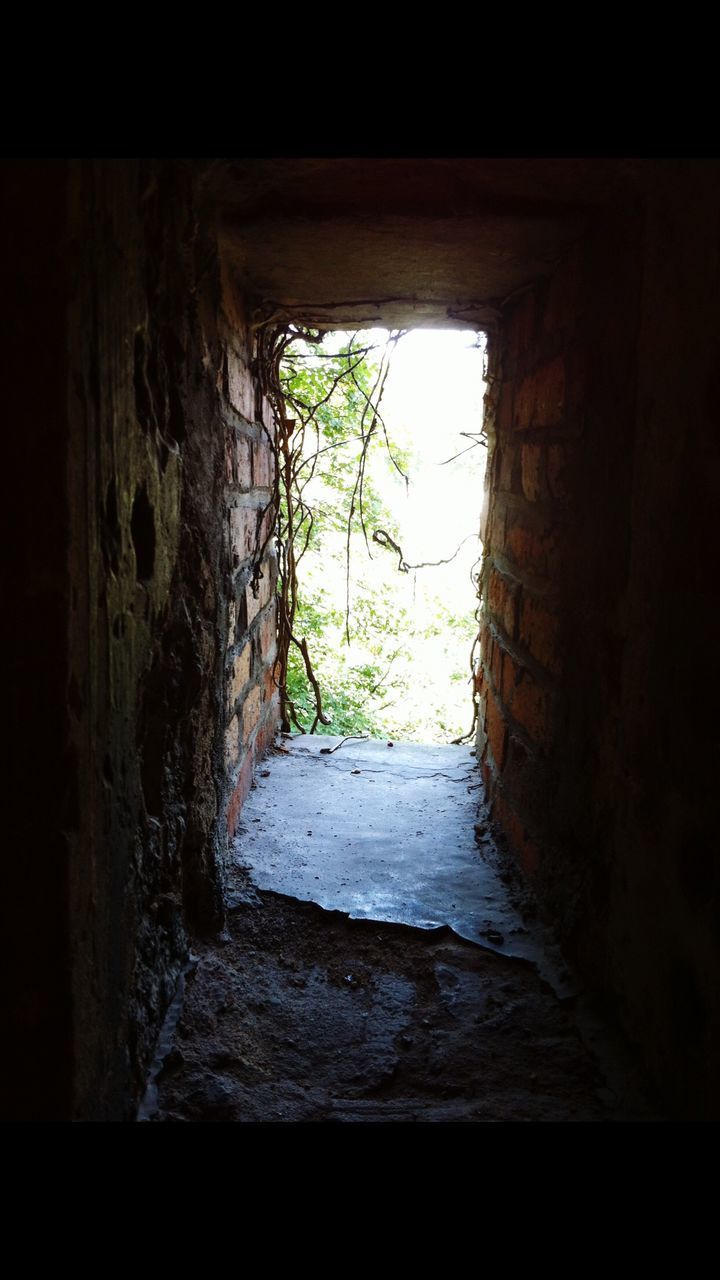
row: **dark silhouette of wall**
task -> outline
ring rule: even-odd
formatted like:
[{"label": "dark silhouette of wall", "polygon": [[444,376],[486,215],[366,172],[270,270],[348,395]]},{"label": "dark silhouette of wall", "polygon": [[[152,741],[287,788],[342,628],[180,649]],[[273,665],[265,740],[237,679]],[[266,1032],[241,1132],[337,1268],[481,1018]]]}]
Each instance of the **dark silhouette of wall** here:
[{"label": "dark silhouette of wall", "polygon": [[496,817],[532,876],[549,917],[559,926],[566,947],[596,988],[610,996],[648,1063],[663,1102],[684,1116],[718,1115],[719,1027],[718,844],[713,833],[711,762],[717,758],[717,710],[712,668],[716,629],[711,515],[718,499],[717,334],[720,288],[717,233],[720,198],[716,166],[667,164],[643,200],[605,217],[566,255],[550,277],[508,304],[495,351],[492,401],[494,446],[490,463],[483,655],[484,690],[479,744]]},{"label": "dark silhouette of wall", "polygon": [[[198,172],[190,163],[20,164],[5,172],[6,317],[10,379],[7,502],[15,548],[11,693],[15,726],[10,772],[18,832],[6,864],[12,977],[4,1113],[22,1118],[126,1118],[134,1115],[160,1024],[186,958],[188,933],[213,932],[223,921],[222,882],[232,790],[275,730],[278,700],[271,680],[273,563],[266,562],[266,599],[247,604],[247,554],[232,531],[265,500],[273,454],[254,423],[255,391],[243,329],[227,319],[213,221],[200,215]],[[229,708],[226,691],[227,665],[249,650],[252,660]],[[225,732],[250,703],[228,758]],[[237,460],[243,431],[256,479]],[[242,385],[252,407],[246,420],[235,405]]]},{"label": "dark silhouette of wall", "polygon": [[73,1071],[69,904],[69,832],[77,825],[83,796],[80,764],[67,735],[69,572],[67,562],[70,512],[65,478],[67,463],[67,392],[66,311],[70,269],[65,231],[66,171],[64,164],[6,163],[2,183],[1,275],[5,300],[2,312],[4,463],[2,470],[4,533],[5,700],[10,713],[5,726],[6,809],[3,838],[2,935],[4,940],[2,1094],[5,1117],[44,1118],[69,1114]]}]

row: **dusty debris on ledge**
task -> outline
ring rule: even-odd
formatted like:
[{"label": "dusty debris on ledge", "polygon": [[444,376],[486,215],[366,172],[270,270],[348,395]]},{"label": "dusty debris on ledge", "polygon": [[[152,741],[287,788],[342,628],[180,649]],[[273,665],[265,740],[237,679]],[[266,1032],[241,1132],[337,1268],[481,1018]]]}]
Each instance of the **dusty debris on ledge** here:
[{"label": "dusty debris on ledge", "polygon": [[576,998],[560,1001],[528,965],[465,942],[447,927],[431,930],[359,920],[270,892],[245,893],[246,872],[234,871],[235,897],[224,945],[202,947],[197,968],[188,975],[183,1009],[156,1078],[156,1111],[145,1118],[163,1122],[335,1122],[620,1121],[651,1118],[625,1068],[599,1060],[579,1026]]},{"label": "dusty debris on ledge", "polygon": [[157,1063],[148,1118],[156,1121],[315,1122],[462,1122],[522,1120],[621,1120],[650,1118],[628,1058],[544,951],[542,930],[522,917],[484,823],[474,832],[479,801],[477,772],[467,748],[426,747],[354,741],[328,757],[329,738],[298,739],[271,758],[245,808],[235,855],[252,867],[235,866],[231,874],[227,933],[203,948],[187,979],[183,1005]]}]

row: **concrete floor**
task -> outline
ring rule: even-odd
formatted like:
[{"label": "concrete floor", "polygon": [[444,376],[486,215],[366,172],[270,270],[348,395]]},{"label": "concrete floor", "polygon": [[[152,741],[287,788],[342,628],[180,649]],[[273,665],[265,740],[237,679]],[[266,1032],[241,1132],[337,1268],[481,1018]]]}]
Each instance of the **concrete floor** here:
[{"label": "concrete floor", "polygon": [[447,925],[460,937],[499,954],[528,960],[559,995],[571,994],[573,979],[541,925],[522,917],[501,874],[503,866],[486,824],[478,822],[482,801],[482,786],[474,757],[469,747],[405,744],[371,740],[362,741],[307,735],[284,740],[283,748],[267,760],[245,805],[235,847],[236,863],[248,869],[255,886],[346,913],[351,918],[409,925],[427,930]]},{"label": "concrete floor", "polygon": [[246,803],[229,878],[227,930],[198,946],[161,1038],[140,1119],[168,1122],[340,1122],[615,1121],[653,1118],[638,1090],[633,1064],[568,976],[536,922],[521,913],[522,896],[489,834],[475,760],[467,748],[348,742],[329,754],[339,738],[297,737],[270,754]]}]

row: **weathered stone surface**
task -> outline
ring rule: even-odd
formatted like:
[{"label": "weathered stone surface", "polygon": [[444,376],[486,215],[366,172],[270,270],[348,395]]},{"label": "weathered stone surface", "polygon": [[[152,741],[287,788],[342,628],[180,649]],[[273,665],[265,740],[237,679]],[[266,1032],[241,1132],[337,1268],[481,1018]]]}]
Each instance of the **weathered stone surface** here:
[{"label": "weathered stone surface", "polygon": [[[185,958],[188,932],[210,931],[221,923],[226,810],[231,794],[223,757],[235,771],[242,752],[238,719],[227,718],[224,684],[227,646],[239,645],[237,594],[226,573],[229,555],[225,496],[252,486],[252,441],[240,436],[223,392],[227,342],[219,310],[219,265],[212,223],[197,214],[197,172],[180,162],[97,163],[45,166],[16,175],[19,262],[37,259],[37,297],[16,277],[16,331],[32,330],[44,353],[34,394],[33,426],[22,429],[29,445],[42,417],[43,465],[34,467],[33,490],[44,514],[27,529],[28,582],[45,563],[33,624],[43,659],[34,662],[34,686],[43,699],[44,748],[53,762],[42,808],[57,811],[64,830],[35,904],[47,901],[47,919],[37,926],[51,951],[45,959],[34,928],[38,970],[19,959],[15,970],[26,973],[33,996],[18,996],[36,1028],[35,1062],[53,1061],[53,1088],[40,1087],[30,1072],[26,1100],[16,1093],[18,1114],[92,1119],[125,1118],[133,1115],[157,1033]],[[254,412],[255,389],[237,350],[245,331],[235,335],[232,390],[245,370],[241,407]],[[36,209],[34,233],[28,223],[26,252],[20,222]],[[46,677],[57,692],[57,720],[49,689],[42,692]],[[243,530],[242,555],[255,549]],[[68,711],[61,711],[66,687],[72,691]],[[236,674],[255,651],[248,645]],[[48,501],[40,487],[47,472]]]}]

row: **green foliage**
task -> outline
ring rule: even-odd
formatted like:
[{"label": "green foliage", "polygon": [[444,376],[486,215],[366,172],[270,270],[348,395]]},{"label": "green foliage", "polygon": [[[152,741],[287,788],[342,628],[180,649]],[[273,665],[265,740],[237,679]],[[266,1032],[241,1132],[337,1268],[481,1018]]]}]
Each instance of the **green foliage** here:
[{"label": "green foliage", "polygon": [[[364,539],[361,513],[369,540],[378,527],[399,542],[397,522],[378,491],[379,469],[407,472],[413,461],[412,451],[389,442],[367,402],[374,399],[382,372],[383,348],[357,355],[367,344],[367,334],[352,335],[330,356],[323,345],[294,344],[281,369],[288,416],[297,420],[296,431],[304,432],[302,459],[297,475],[303,501],[313,512],[312,528],[298,573],[298,597],[294,631],[298,640],[306,638],[330,725],[318,725],[317,732],[338,735],[358,733],[420,741],[447,740],[468,730],[472,712],[469,692],[462,713],[447,714],[447,674],[432,703],[429,677],[417,675],[418,655],[432,651],[444,672],[453,662],[448,645],[465,658],[476,630],[470,590],[466,615],[447,617],[441,596],[417,585],[414,576],[397,573],[397,556]],[[291,644],[286,686],[299,722],[309,729],[314,717],[314,700],[299,649]],[[468,683],[468,670],[451,671],[454,684]],[[416,590],[423,595],[422,624],[415,606]],[[362,494],[357,480],[365,452]],[[348,551],[350,567],[349,594],[346,580]],[[351,645],[346,644],[346,620],[349,624]]]},{"label": "green foliage", "polygon": [[[353,501],[358,511],[354,521],[359,529],[358,469],[364,445],[363,435],[370,431],[373,415],[369,404],[381,373],[381,360],[374,350],[362,356],[352,353],[365,350],[354,334],[336,355],[329,355],[321,345],[297,344],[284,362],[282,381],[284,393],[292,411],[305,423],[304,460],[298,471],[298,482],[313,493],[312,505],[314,520],[308,550],[323,544],[328,532],[346,533]],[[393,516],[383,505],[376,491],[369,466],[363,483],[362,510],[367,523],[373,525],[386,521],[394,528]],[[366,454],[373,462],[384,446],[382,432],[376,427]]]},{"label": "green foliage", "polygon": [[[362,594],[357,601],[356,618],[363,637],[362,656],[353,659],[352,652],[344,644],[344,615],[331,593],[319,592],[310,597],[302,595],[299,600],[297,633],[308,640],[314,669],[322,689],[324,711],[332,717],[330,726],[318,725],[317,732],[331,734],[369,733],[373,736],[382,736],[388,732],[390,722],[383,710],[385,703],[405,693],[404,679],[393,675],[393,668],[402,651],[402,625],[409,623],[405,609],[388,614],[384,610],[393,604],[392,599],[377,600],[372,592]],[[302,657],[294,645],[290,653],[288,673],[288,691],[303,724],[313,718],[314,704]]]}]

